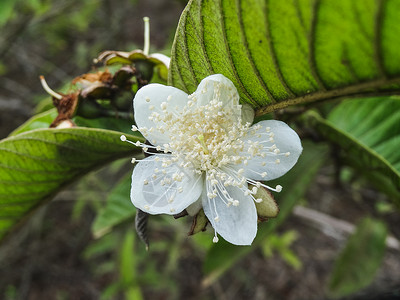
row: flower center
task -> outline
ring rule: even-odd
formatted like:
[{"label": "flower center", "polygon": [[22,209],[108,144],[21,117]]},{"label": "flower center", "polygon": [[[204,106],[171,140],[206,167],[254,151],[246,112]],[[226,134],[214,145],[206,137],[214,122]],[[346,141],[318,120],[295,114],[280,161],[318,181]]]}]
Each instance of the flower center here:
[{"label": "flower center", "polygon": [[201,134],[197,137],[204,151],[204,153],[208,155],[209,153],[207,146],[205,143],[204,136],[205,135]]},{"label": "flower center", "polygon": [[223,107],[223,102],[216,100],[210,101],[207,105],[201,106],[196,105],[196,99],[193,95],[187,105],[179,112],[170,109],[167,102],[164,102],[160,105],[163,109],[161,117],[158,113],[153,113],[152,116],[158,119],[160,126],[156,129],[161,130],[165,129],[170,135],[170,143],[163,145],[165,150],[171,153],[175,160],[181,162],[182,167],[191,167],[197,172],[210,171],[223,166],[229,163],[237,162],[237,157],[244,148],[244,143],[239,139],[248,129],[250,124],[242,125],[238,119],[231,117],[240,114],[240,106]]}]

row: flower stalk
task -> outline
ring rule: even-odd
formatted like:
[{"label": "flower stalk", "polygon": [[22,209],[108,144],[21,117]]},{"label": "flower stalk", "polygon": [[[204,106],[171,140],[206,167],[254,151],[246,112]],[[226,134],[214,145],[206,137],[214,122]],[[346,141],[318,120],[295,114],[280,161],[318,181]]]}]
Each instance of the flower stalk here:
[{"label": "flower stalk", "polygon": [[146,56],[150,55],[149,54],[150,46],[150,21],[149,17],[145,17],[143,18],[144,24],[144,46],[143,51]]},{"label": "flower stalk", "polygon": [[50,88],[47,83],[44,77],[44,76],[41,75],[39,76],[41,84],[44,90],[50,95],[55,98],[59,100],[60,100],[64,97],[62,95],[57,93]]}]

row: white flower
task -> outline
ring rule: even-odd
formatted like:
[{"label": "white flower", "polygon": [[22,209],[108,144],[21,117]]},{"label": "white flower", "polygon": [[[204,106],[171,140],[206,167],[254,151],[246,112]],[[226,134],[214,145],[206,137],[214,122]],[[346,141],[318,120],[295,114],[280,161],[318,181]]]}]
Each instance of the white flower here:
[{"label": "white flower", "polygon": [[[174,87],[155,84],[146,85],[138,91],[134,99],[134,110],[137,127],[133,126],[133,130],[139,130],[152,145],[136,143],[146,151],[150,148],[154,148],[164,153],[153,155],[138,162],[132,174],[131,200],[136,207],[150,214],[177,214],[185,209],[193,215],[202,207],[215,232],[213,241],[218,242],[217,233],[230,243],[238,245],[250,245],[255,237],[257,230],[257,213],[254,201],[262,201],[254,198],[257,188],[263,187],[279,192],[283,187],[272,188],[260,182],[280,177],[294,166],[302,150],[301,143],[297,134],[283,122],[272,120],[263,121],[251,126],[252,116],[242,113],[238,92],[232,82],[222,75],[216,74],[203,79],[195,92],[189,95]],[[251,121],[245,122],[245,117]],[[124,136],[120,138],[126,140]]]}]

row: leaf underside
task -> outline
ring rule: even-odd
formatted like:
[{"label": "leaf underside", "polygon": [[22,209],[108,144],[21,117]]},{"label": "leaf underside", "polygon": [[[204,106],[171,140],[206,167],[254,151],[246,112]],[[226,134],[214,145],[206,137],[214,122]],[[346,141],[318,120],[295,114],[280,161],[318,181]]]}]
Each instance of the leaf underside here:
[{"label": "leaf underside", "polygon": [[257,109],[256,114],[260,115],[291,105],[353,95],[374,94],[391,94],[400,91],[400,52],[398,48],[400,41],[400,2],[395,0],[338,1],[322,0],[298,0],[286,1],[264,0],[191,0],[181,16],[173,45],[169,79],[170,84],[189,93],[194,92],[202,79],[211,74],[220,73],[232,80],[239,92],[241,100],[250,104]]},{"label": "leaf underside", "polygon": [[[127,156],[132,156],[134,152],[139,150],[132,145],[119,141],[120,133],[108,130],[83,128],[71,128],[67,129],[41,129],[29,131],[3,140],[0,143],[0,240],[29,213],[48,200],[61,188],[89,171],[104,165],[115,159]],[[130,136],[129,139],[134,141],[141,138]]]}]

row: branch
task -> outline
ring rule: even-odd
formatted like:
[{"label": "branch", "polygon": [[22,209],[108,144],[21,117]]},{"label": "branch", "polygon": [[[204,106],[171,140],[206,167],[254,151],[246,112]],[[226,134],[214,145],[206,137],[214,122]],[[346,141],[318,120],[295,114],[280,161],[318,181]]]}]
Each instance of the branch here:
[{"label": "branch", "polygon": [[[342,234],[351,235],[355,230],[356,226],[346,221],[338,219],[323,213],[317,211],[312,209],[301,206],[296,206],[293,211],[293,214],[297,217],[310,221],[316,225],[315,227],[320,230],[324,233],[331,236],[336,238],[340,238]],[[400,250],[400,244],[399,240],[394,237],[389,235],[386,240],[386,246],[392,249],[396,250]]]}]

